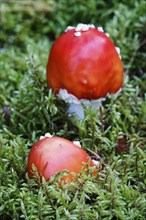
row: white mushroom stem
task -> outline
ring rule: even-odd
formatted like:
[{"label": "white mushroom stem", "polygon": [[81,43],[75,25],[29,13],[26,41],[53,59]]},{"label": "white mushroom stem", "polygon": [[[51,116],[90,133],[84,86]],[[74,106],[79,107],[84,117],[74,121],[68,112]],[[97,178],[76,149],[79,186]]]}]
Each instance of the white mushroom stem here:
[{"label": "white mushroom stem", "polygon": [[57,96],[61,99],[65,101],[65,102],[69,104],[68,113],[69,114],[74,115],[80,120],[84,119],[84,111],[83,104],[87,107],[85,108],[90,108],[90,106],[93,110],[98,109],[99,109],[101,105],[102,107],[102,101],[106,100],[104,99],[106,98],[103,98],[95,100],[91,100],[83,99],[79,100],[78,98],[73,95],[68,93],[66,89],[61,89],[60,88],[59,93]]},{"label": "white mushroom stem", "polygon": [[80,120],[84,119],[84,111],[83,107],[81,103],[80,104],[70,103],[69,102],[68,114],[70,115],[74,115]]},{"label": "white mushroom stem", "polygon": [[[65,101],[65,102],[69,104],[68,110],[67,110],[69,115],[74,115],[80,120],[84,119],[84,112],[83,103],[86,108],[90,108],[90,107],[94,110],[95,110],[99,109],[102,105],[102,102],[105,101],[106,98],[112,96],[108,93],[105,98],[95,99],[96,100],[79,99],[73,95],[68,93],[66,89],[60,89],[58,94],[57,96],[61,99]],[[119,89],[116,93],[112,95],[116,99],[119,94],[120,93],[122,89]]]}]

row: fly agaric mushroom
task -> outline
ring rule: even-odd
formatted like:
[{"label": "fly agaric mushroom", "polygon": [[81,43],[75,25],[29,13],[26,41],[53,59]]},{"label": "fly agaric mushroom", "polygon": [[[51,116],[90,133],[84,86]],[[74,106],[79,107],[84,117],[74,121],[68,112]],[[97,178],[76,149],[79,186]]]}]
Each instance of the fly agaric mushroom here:
[{"label": "fly agaric mushroom", "polygon": [[97,100],[101,99],[101,102],[108,94],[113,94],[118,92],[122,86],[124,77],[123,68],[120,53],[120,49],[115,47],[113,43],[110,39],[108,34],[103,32],[103,29],[100,27],[97,28],[93,25],[79,24],[75,27],[69,26],[61,36],[56,40],[51,49],[48,61],[47,68],[47,79],[49,87],[53,89],[56,94],[61,98],[67,102],[73,104],[78,105],[86,100],[87,105],[94,104],[101,104]]},{"label": "fly agaric mushroom", "polygon": [[27,166],[28,174],[29,178],[33,178],[34,174],[33,165],[35,166],[40,177],[42,177],[42,176],[47,180],[49,179],[56,174],[64,170],[68,170],[70,172],[66,175],[61,177],[61,181],[68,182],[75,180],[75,175],[74,177],[73,173],[79,174],[82,169],[84,170],[87,162],[91,166],[95,166],[99,165],[97,161],[91,160],[91,159],[87,153],[79,146],[77,142],[72,142],[63,138],[62,138],[55,136],[51,136],[51,135],[47,133],[46,135],[41,137],[39,141],[34,144],[30,151],[28,158],[28,168]]}]

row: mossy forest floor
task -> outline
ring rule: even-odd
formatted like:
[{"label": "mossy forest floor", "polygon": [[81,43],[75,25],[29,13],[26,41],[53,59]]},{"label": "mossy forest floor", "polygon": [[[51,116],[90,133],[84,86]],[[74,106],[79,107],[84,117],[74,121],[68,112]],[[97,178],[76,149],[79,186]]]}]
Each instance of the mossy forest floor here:
[{"label": "mossy forest floor", "polygon": [[[62,0],[6,1],[2,0],[1,4],[0,45],[1,50],[0,61],[0,220],[16,219],[37,220],[62,220],[117,220],[144,220],[146,212],[146,100],[146,6],[145,0],[98,1],[94,0]],[[116,46],[120,47],[125,74],[125,80],[122,91],[116,100],[111,97],[103,103],[102,112],[102,117],[98,110],[85,109],[85,118],[79,121],[68,116],[66,112],[67,105],[55,96],[52,92],[48,90],[45,72],[49,51],[52,44],[59,35],[69,25],[77,26],[77,23],[92,23],[97,26],[102,26],[110,35]],[[92,176],[90,168],[80,174],[76,182],[60,186],[55,182],[62,174],[55,176],[48,182],[44,182],[40,185],[39,180],[29,180],[26,171],[28,153],[33,144],[46,132],[72,140],[80,140],[83,150],[89,148],[100,155],[108,166],[99,172],[96,176]]]}]

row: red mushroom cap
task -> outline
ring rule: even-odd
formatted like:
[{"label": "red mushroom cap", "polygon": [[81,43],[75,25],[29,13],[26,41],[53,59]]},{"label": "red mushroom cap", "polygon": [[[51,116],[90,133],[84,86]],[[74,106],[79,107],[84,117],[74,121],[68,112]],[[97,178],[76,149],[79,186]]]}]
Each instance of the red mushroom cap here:
[{"label": "red mushroom cap", "polygon": [[122,87],[124,75],[122,62],[116,49],[113,43],[107,35],[99,29],[92,27],[92,25],[83,25],[83,28],[79,29],[71,28],[65,32],[56,40],[51,49],[49,58],[47,66],[47,80],[50,88],[52,88],[57,94],[60,89],[66,89],[70,93],[74,95],[79,99],[97,99],[105,96],[109,93],[110,94],[115,93]]},{"label": "red mushroom cap", "polygon": [[28,175],[30,179],[34,176],[34,172],[32,168],[33,163],[37,169],[38,173],[40,176],[44,176],[47,181],[50,177],[51,177],[59,172],[64,170],[68,170],[69,172],[70,173],[66,176],[61,177],[61,181],[69,182],[75,179],[71,172],[78,173],[80,173],[81,169],[85,167],[85,163],[89,162],[90,166],[95,166],[95,164],[84,150],[72,142],[63,138],[57,137],[55,136],[50,138],[46,137],[44,138],[35,143],[31,149],[28,158]]}]

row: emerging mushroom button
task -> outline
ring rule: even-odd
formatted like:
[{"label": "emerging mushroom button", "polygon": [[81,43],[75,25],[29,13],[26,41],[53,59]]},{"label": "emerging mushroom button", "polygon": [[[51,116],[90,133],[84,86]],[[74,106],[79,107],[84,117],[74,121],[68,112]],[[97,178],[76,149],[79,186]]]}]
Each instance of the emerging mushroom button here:
[{"label": "emerging mushroom button", "polygon": [[30,151],[28,159],[28,174],[31,179],[34,175],[33,165],[35,166],[39,175],[44,177],[47,180],[54,175],[64,170],[68,170],[69,174],[61,178],[61,181],[68,182],[69,182],[76,179],[75,178],[73,174],[72,176],[72,172],[76,173],[80,173],[82,169],[86,168],[85,167],[85,163],[89,163],[90,166],[95,166],[95,164],[91,159],[87,153],[80,147],[77,144],[63,138],[58,137],[56,136],[52,137],[47,135],[46,133],[45,137],[40,136],[42,137],[39,141],[34,144]]},{"label": "emerging mushroom button", "polygon": [[49,87],[53,89],[55,93],[62,94],[62,89],[68,92],[67,93],[72,95],[79,100],[85,99],[90,100],[95,100],[106,97],[109,94],[113,94],[117,92],[122,87],[124,75],[123,72],[123,67],[121,59],[119,52],[119,48],[116,48],[113,43],[108,36],[108,34],[104,33],[101,27],[97,28],[96,29],[94,25],[78,24],[77,27],[73,27],[69,26],[61,36],[56,40],[51,49],[48,61],[47,68],[47,79]]}]

